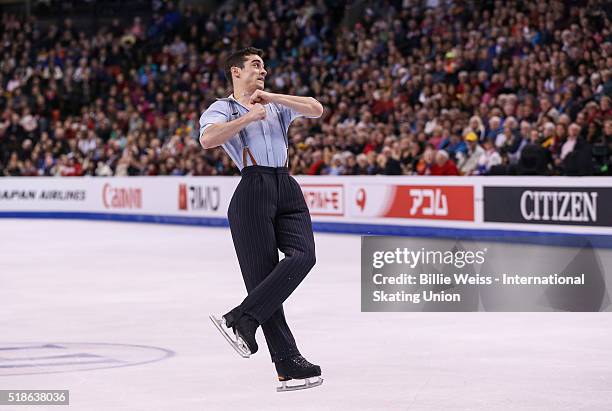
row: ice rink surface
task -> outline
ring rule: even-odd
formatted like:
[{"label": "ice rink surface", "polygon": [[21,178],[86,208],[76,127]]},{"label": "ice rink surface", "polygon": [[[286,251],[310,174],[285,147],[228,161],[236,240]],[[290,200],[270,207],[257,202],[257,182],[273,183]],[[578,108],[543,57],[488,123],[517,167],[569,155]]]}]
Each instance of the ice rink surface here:
[{"label": "ice rink surface", "polygon": [[[612,406],[612,319],[609,313],[361,313],[360,308],[360,238],[356,236],[317,234],[317,265],[284,306],[288,320],[304,357],[322,366],[325,383],[320,387],[305,391],[275,393],[276,377],[261,331],[257,331],[260,351],[250,359],[242,359],[233,351],[208,320],[209,313],[224,313],[246,296],[228,229],[146,224],[49,220],[0,220],[0,389],[70,390],[70,406],[0,406],[0,410],[236,410],[611,410]],[[68,353],[65,363],[57,362],[57,350]],[[114,367],[84,370],[89,361],[97,367]]]}]

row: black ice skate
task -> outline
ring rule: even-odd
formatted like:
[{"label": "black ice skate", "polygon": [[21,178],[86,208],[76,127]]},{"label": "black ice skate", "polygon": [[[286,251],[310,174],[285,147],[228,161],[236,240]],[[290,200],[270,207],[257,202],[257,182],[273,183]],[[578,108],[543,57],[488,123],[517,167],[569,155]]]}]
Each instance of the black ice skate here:
[{"label": "black ice skate", "polygon": [[[282,361],[277,361],[275,364],[279,381],[281,382],[281,386],[277,387],[277,392],[281,392],[298,390],[312,388],[321,385],[323,381],[321,377],[321,368],[317,365],[313,365],[300,355],[298,355]],[[293,380],[303,380],[295,385],[289,385],[287,382]]]},{"label": "black ice skate", "polygon": [[[259,325],[253,318],[247,315],[242,315],[236,320],[231,312],[218,319],[214,314],[209,317],[213,323],[232,347],[244,358],[248,358],[259,350],[255,337],[256,330]],[[234,331],[230,334],[228,330],[230,328]]]}]

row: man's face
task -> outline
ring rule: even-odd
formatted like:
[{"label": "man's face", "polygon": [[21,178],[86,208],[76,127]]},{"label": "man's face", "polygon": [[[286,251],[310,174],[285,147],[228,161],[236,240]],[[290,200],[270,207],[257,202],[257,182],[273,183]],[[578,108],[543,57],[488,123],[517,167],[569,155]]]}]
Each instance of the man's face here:
[{"label": "man's face", "polygon": [[234,78],[234,82],[239,82],[242,87],[252,92],[258,89],[263,90],[264,88],[264,82],[267,72],[264,68],[264,63],[261,57],[257,55],[250,55],[245,57],[244,68],[237,67],[239,77]]},{"label": "man's face", "polygon": [[604,127],[606,137],[607,136],[612,136],[612,120],[607,120]]},{"label": "man's face", "polygon": [[575,138],[576,138],[579,136],[580,132],[580,128],[578,125],[572,124],[569,128],[569,133],[570,137]]},{"label": "man's face", "polygon": [[442,166],[446,163],[447,159],[448,158],[444,155],[440,153],[437,153],[435,157],[435,160],[438,166]]}]

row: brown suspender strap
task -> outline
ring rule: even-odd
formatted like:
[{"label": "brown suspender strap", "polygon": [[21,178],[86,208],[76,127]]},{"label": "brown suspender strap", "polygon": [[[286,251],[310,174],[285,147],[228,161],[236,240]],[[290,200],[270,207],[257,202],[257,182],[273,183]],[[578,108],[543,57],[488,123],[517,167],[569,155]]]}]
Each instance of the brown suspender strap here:
[{"label": "brown suspender strap", "polygon": [[[243,168],[248,166],[247,159],[247,153],[253,165],[258,165],[251,151],[248,146],[247,139],[246,131],[244,128],[240,130],[239,135],[243,147],[242,158],[242,164]],[[218,99],[221,100],[228,101],[229,105],[232,110],[232,117],[235,119],[239,117],[239,113],[235,102],[232,99],[229,98],[225,99]]]},{"label": "brown suspender strap", "polygon": [[242,157],[243,163],[243,167],[246,167],[247,165],[247,157],[246,159],[247,153],[248,153],[250,160],[251,158],[252,165],[257,165],[257,163],[251,151],[248,146],[244,146],[243,149]]}]

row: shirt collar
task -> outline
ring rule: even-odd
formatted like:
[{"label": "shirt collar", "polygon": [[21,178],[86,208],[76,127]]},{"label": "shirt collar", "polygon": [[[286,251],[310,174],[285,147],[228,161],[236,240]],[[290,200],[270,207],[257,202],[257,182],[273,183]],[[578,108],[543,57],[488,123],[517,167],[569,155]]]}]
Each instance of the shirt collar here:
[{"label": "shirt collar", "polygon": [[233,100],[238,104],[247,110],[249,110],[248,108],[241,103],[234,97],[233,93],[229,95],[228,98]]}]

